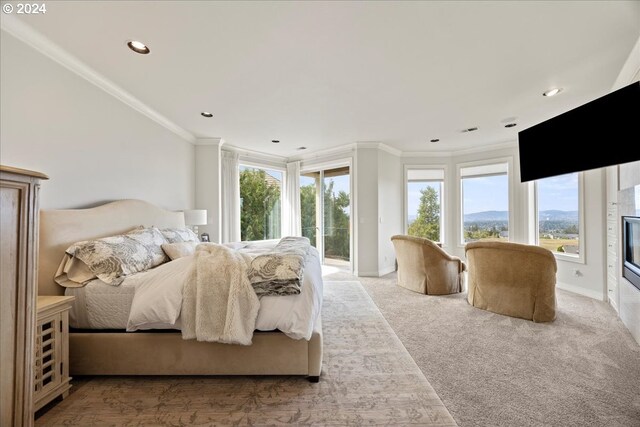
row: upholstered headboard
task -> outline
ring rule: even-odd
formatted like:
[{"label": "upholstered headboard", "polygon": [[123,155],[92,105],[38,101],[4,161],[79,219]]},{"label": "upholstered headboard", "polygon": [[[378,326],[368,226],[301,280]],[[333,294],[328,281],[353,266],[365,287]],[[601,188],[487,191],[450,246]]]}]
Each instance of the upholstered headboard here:
[{"label": "upholstered headboard", "polygon": [[159,228],[181,228],[185,226],[183,213],[165,210],[149,203],[139,200],[122,200],[109,203],[95,208],[66,210],[41,210],[40,215],[38,287],[38,295],[60,295],[64,294],[64,288],[54,282],[54,276],[67,248],[75,242],[124,233],[138,226],[155,226]]}]

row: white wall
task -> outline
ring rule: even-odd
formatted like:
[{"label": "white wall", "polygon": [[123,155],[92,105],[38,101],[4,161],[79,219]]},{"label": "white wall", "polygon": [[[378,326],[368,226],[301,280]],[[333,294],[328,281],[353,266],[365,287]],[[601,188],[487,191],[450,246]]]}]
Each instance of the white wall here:
[{"label": "white wall", "polygon": [[356,188],[355,202],[357,207],[357,224],[355,236],[357,240],[355,259],[355,274],[362,276],[378,276],[378,152],[378,148],[357,148],[355,155],[355,171],[354,176]]},{"label": "white wall", "polygon": [[6,165],[41,171],[51,178],[42,184],[41,207],[45,209],[86,207],[117,199],[132,198],[147,200],[164,208],[178,210],[192,207],[194,199],[194,147],[174,134],[3,31],[1,39],[2,59],[1,63],[0,146],[0,162]]},{"label": "white wall", "polygon": [[221,203],[221,157],[220,140],[206,140],[200,139],[198,143],[203,144],[195,146],[195,209],[207,209],[207,225],[199,226],[199,233],[209,233],[211,242],[221,242],[221,214],[222,210]]},{"label": "white wall", "polygon": [[403,194],[402,189],[404,184],[403,169],[400,157],[379,149],[378,154],[378,266],[378,275],[383,275],[395,271],[395,251],[390,238],[394,235],[403,233],[403,221],[402,212]]}]

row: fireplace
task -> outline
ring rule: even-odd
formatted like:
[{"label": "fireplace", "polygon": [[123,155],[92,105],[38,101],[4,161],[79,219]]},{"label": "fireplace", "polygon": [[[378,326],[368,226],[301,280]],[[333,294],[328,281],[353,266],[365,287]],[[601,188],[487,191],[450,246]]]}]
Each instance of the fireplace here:
[{"label": "fireplace", "polygon": [[640,217],[634,217],[627,216],[622,217],[623,223],[622,231],[623,237],[623,277],[625,278],[637,288],[640,290]]}]

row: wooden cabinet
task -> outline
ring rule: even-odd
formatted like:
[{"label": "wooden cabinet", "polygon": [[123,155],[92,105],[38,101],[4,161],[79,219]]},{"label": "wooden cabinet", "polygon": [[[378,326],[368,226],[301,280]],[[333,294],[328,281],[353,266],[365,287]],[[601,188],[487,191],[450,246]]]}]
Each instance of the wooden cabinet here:
[{"label": "wooden cabinet", "polygon": [[33,426],[33,375],[35,308],[37,289],[38,201],[39,181],[48,177],[40,173],[0,165],[0,339],[0,426]]},{"label": "wooden cabinet", "polygon": [[614,166],[606,168],[606,177],[607,189],[606,193],[607,205],[606,240],[606,274],[606,280],[608,295],[608,300],[615,310],[619,311],[619,297],[618,280],[621,262],[619,258],[620,248],[619,238],[620,232],[620,214],[618,208],[618,166]]},{"label": "wooden cabinet", "polygon": [[38,296],[37,311],[34,369],[34,411],[38,410],[58,396],[66,397],[70,388],[68,345],[68,325],[69,311],[75,296]]}]

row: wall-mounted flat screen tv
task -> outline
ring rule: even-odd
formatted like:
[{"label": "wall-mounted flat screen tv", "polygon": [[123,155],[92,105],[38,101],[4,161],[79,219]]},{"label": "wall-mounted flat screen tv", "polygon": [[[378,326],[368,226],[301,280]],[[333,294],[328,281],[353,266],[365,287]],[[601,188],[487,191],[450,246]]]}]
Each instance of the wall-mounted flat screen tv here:
[{"label": "wall-mounted flat screen tv", "polygon": [[623,219],[623,225],[622,229],[623,233],[623,276],[636,287],[640,290],[640,217],[631,217],[625,216]]},{"label": "wall-mounted flat screen tv", "polygon": [[521,182],[525,182],[542,178],[614,165],[640,160],[640,81],[625,87],[553,118],[518,132]]}]

